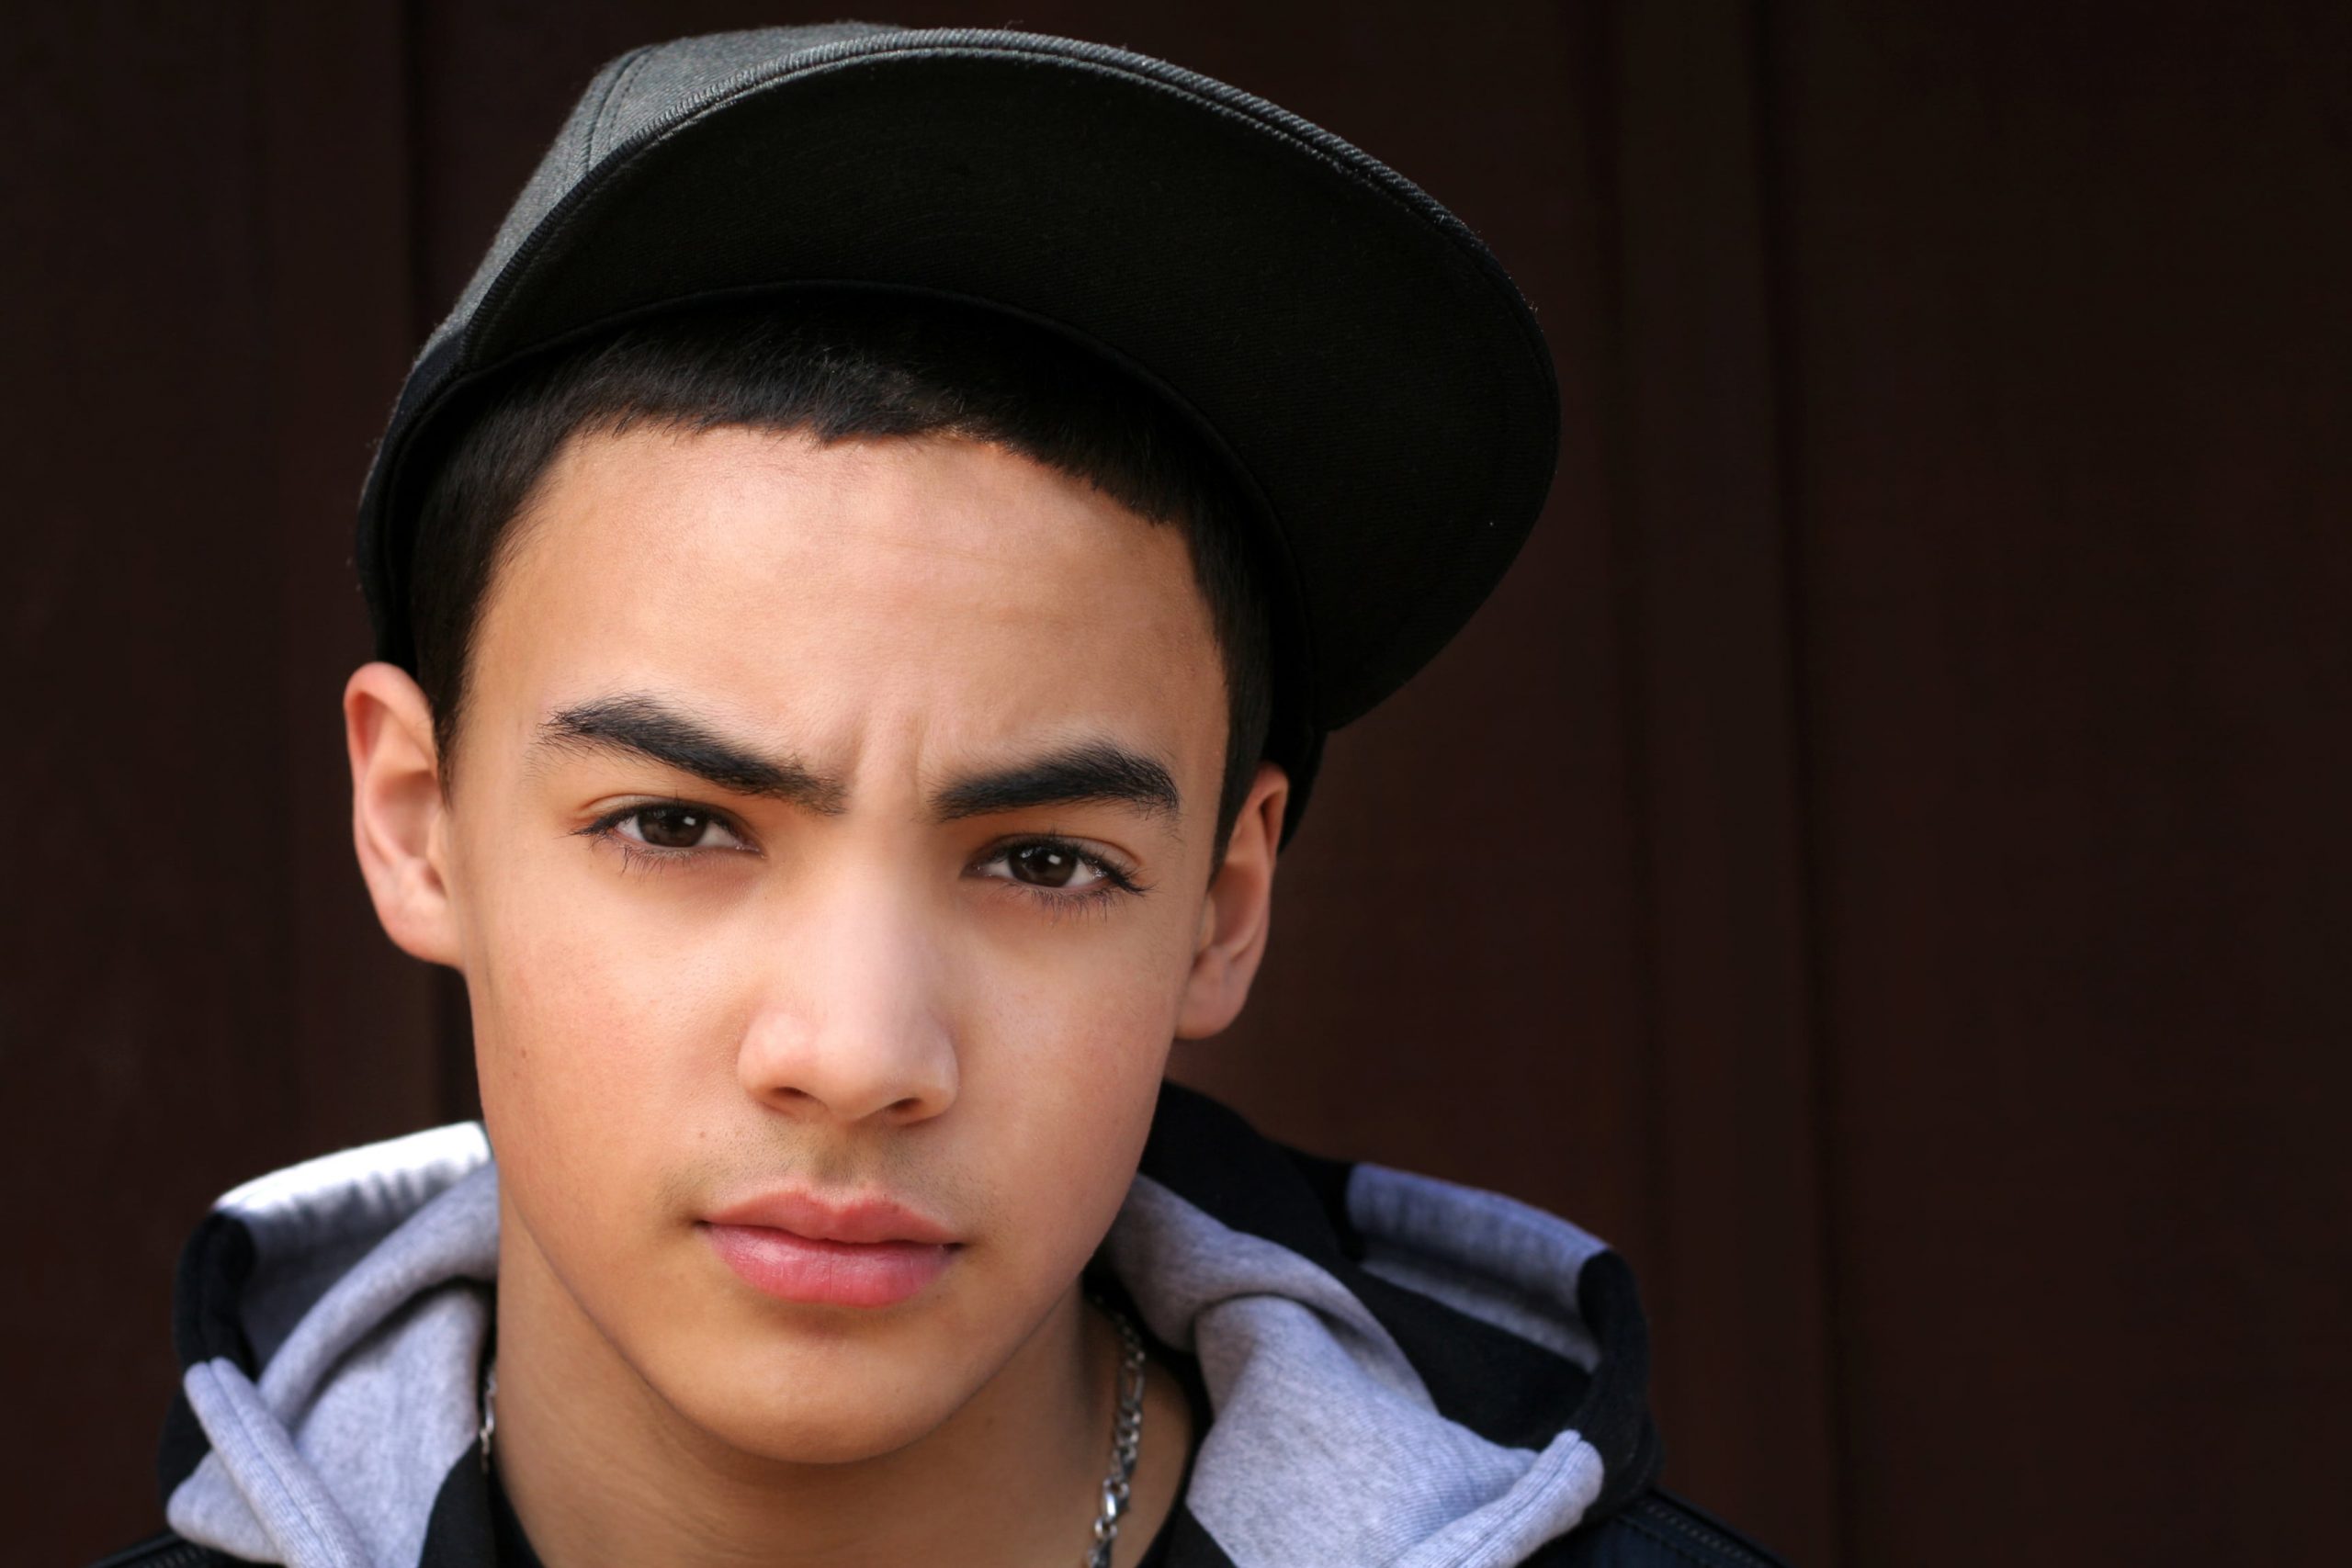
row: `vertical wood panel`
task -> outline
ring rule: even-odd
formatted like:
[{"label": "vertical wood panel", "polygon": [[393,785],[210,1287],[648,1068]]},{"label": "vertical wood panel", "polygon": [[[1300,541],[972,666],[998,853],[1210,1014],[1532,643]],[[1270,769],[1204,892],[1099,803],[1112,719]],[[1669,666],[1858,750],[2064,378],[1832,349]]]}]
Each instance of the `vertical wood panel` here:
[{"label": "vertical wood panel", "polygon": [[1648,1276],[1657,1320],[1659,1403],[1668,1421],[1668,1478],[1799,1562],[1835,1562],[1836,1457],[1831,1429],[1816,1100],[1798,734],[1771,304],[1758,39],[1748,7],[1669,3],[1620,7],[1614,76],[1616,273],[1611,303],[1624,381],[1618,428],[1632,718],[1639,748],[1644,940],[1653,1028],[1663,1236]]},{"label": "vertical wood panel", "polygon": [[[0,247],[9,310],[0,315],[11,379],[41,391],[8,403],[8,667],[29,675],[15,691],[7,772],[17,800],[0,997],[0,1063],[25,1122],[0,1147],[25,1273],[0,1298],[0,1342],[43,1351],[11,1364],[12,1419],[26,1434],[17,1521],[27,1560],[76,1560],[152,1510],[153,1437],[172,1374],[164,1292],[176,1247],[201,1200],[184,1184],[226,1183],[251,1156],[217,1136],[288,1121],[281,974],[288,933],[274,876],[285,809],[270,626],[277,563],[266,532],[237,526],[236,502],[256,496],[265,468],[251,338],[260,309],[252,274],[248,41],[236,13],[187,11],[149,20],[40,12],[11,27],[0,208],[30,243]],[[215,132],[212,145],[157,137],[157,120]],[[240,687],[270,694],[259,705],[234,700]]]},{"label": "vertical wood panel", "polygon": [[345,677],[373,651],[351,561],[352,517],[372,446],[424,330],[413,297],[409,93],[403,7],[383,0],[368,5],[266,6],[259,34],[259,251],[265,390],[261,414],[270,434],[270,521],[281,552],[278,639],[288,818],[285,884],[292,944],[288,967],[299,1121],[317,1148],[347,1146],[442,1118],[448,1066],[435,1049],[441,974],[396,953],[379,926],[353,858],[350,785],[338,711]]},{"label": "vertical wood panel", "polygon": [[434,1099],[423,971],[391,951],[367,913],[348,845],[335,696],[365,634],[346,561],[357,472],[405,354],[405,300],[382,291],[382,257],[401,257],[398,57],[384,47],[390,6],[325,7],[46,6],[10,21],[0,184],[12,242],[1,250],[9,502],[5,633],[17,683],[6,773],[17,812],[0,972],[0,1062],[9,1079],[10,1134],[0,1145],[25,1273],[0,1299],[13,1422],[27,1437],[10,1468],[11,1561],[84,1562],[153,1528],[154,1442],[174,1376],[168,1311],[172,1263],[209,1198],[264,1168],[430,1120]]},{"label": "vertical wood panel", "polygon": [[1792,310],[1808,712],[1840,1170],[1835,1210],[1852,1562],[2272,1562],[2319,1557],[2352,1438],[2352,1191],[2340,1146],[2352,996],[2342,982],[2352,874],[2348,513],[2352,207],[2341,85],[2352,32],[2342,6],[1894,6],[1822,3],[1784,9],[1773,55]]}]

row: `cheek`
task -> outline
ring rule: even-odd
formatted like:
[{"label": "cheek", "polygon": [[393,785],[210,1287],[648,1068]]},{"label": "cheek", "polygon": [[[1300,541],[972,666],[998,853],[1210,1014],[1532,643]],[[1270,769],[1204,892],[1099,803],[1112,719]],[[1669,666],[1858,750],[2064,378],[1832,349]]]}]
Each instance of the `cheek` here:
[{"label": "cheek", "polygon": [[1158,929],[1131,941],[1053,942],[1016,962],[1001,953],[970,980],[958,1043],[962,1082],[956,1111],[1019,1175],[1032,1237],[1055,1242],[1058,1263],[1076,1268],[1114,1215],[1149,1128],[1191,953],[1183,932]]},{"label": "cheek", "polygon": [[[644,1194],[657,1190],[698,1122],[696,1101],[709,1100],[714,1062],[724,1078],[728,1061],[712,1017],[716,996],[712,955],[636,927],[628,906],[595,897],[594,882],[570,886],[520,871],[481,904],[467,967],[485,1122],[518,1207],[561,1228],[575,1215],[615,1240],[648,1219]],[[551,1208],[535,1201],[541,1192],[561,1197]]]}]

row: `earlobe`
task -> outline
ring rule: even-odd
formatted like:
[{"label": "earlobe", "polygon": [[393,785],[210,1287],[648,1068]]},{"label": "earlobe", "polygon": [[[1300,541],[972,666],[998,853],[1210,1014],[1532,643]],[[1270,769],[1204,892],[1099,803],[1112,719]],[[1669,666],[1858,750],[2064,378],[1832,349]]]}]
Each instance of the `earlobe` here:
[{"label": "earlobe", "polygon": [[391,663],[371,662],[356,671],[345,688],[344,712],[353,784],[355,840],[357,856],[381,924],[395,944],[419,959],[458,966],[460,955],[445,874],[446,805],[441,793],[429,703],[413,678]]},{"label": "earlobe", "polygon": [[1238,816],[1223,863],[1209,888],[1200,942],[1180,1010],[1176,1032],[1179,1039],[1201,1039],[1221,1032],[1238,1015],[1263,955],[1270,926],[1272,888],[1287,795],[1287,776],[1278,765],[1261,762],[1252,788]]}]

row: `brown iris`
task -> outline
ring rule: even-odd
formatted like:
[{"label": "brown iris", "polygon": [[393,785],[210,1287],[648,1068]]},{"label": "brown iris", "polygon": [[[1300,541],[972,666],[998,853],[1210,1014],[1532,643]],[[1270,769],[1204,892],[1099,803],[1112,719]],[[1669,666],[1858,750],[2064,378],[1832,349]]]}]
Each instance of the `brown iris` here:
[{"label": "brown iris", "polygon": [[707,813],[686,807],[670,806],[649,807],[637,814],[638,831],[645,842],[653,847],[668,849],[694,848],[702,838],[711,819]]},{"label": "brown iris", "polygon": [[1066,847],[1048,843],[1024,845],[1008,852],[1008,863],[1016,879],[1035,885],[1052,887],[1064,886],[1069,882],[1080,864],[1080,858]]}]

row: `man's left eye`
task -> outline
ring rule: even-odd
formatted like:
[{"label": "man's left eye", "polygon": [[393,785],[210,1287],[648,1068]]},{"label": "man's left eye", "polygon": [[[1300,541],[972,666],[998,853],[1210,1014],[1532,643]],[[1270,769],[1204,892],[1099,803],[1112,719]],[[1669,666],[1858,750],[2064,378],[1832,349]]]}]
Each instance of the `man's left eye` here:
[{"label": "man's left eye", "polygon": [[1010,879],[1032,886],[1067,891],[1084,890],[1108,879],[1101,866],[1069,844],[1043,841],[1012,846],[986,863],[990,868],[1002,863]]},{"label": "man's left eye", "polygon": [[741,848],[741,842],[717,816],[701,808],[682,805],[665,805],[637,808],[614,824],[620,836],[655,849]]}]

